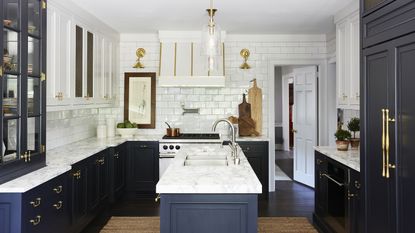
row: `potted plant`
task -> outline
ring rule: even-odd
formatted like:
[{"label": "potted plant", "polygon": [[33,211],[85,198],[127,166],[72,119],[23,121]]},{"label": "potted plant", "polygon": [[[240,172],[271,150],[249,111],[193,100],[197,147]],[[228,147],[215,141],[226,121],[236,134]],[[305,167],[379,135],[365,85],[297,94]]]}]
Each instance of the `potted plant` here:
[{"label": "potted plant", "polygon": [[340,126],[335,133],[336,140],[337,150],[342,151],[346,151],[348,150],[349,142],[350,137],[351,139],[351,134],[349,131],[345,130],[343,130]]},{"label": "potted plant", "polygon": [[358,149],[360,144],[360,139],[358,138],[356,138],[356,132],[360,131],[360,119],[358,118],[352,118],[348,123],[348,128],[352,133],[353,131],[353,136],[350,140],[352,150],[353,149]]}]

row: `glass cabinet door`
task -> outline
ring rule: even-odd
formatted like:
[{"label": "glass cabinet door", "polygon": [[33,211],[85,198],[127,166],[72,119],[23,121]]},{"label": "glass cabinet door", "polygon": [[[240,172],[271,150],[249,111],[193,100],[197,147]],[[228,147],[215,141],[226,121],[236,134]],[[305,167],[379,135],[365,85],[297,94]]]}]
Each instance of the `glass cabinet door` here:
[{"label": "glass cabinet door", "polygon": [[21,57],[20,50],[21,34],[20,19],[20,7],[21,2],[18,0],[4,0],[2,3],[2,12],[1,12],[3,23],[2,34],[0,37],[2,41],[2,51],[0,51],[2,55],[2,64],[1,68],[2,78],[1,82],[2,88],[1,102],[2,106],[2,119],[0,124],[2,129],[0,133],[2,140],[0,144],[1,151],[0,158],[0,164],[10,163],[19,159],[20,149],[20,142],[18,139],[21,121],[20,96],[21,79],[20,66]]}]

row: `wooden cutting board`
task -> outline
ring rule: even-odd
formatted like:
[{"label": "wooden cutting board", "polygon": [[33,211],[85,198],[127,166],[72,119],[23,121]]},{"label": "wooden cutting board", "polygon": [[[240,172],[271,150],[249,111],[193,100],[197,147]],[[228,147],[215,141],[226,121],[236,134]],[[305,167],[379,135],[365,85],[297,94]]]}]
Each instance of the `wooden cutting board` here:
[{"label": "wooden cutting board", "polygon": [[250,88],[248,92],[248,101],[251,105],[251,118],[254,120],[255,124],[255,129],[260,135],[262,132],[262,89],[257,86],[257,83],[255,78],[253,81],[252,79],[253,85],[254,86]]},{"label": "wooden cutting board", "polygon": [[241,104],[239,104],[239,120],[238,118],[239,134],[241,136],[246,136],[259,135],[257,131],[256,133],[255,127],[255,123],[253,119],[251,117],[251,104],[247,103],[245,94],[243,94],[243,100]]}]

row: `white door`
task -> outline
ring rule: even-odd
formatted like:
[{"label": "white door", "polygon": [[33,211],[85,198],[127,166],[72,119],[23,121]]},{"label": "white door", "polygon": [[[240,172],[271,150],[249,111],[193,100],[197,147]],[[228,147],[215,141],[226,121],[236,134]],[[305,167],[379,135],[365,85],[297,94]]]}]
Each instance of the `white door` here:
[{"label": "white door", "polygon": [[294,180],[314,188],[314,151],[313,146],[315,146],[317,141],[317,67],[315,66],[294,69],[294,118],[293,122],[295,131],[294,138]]}]

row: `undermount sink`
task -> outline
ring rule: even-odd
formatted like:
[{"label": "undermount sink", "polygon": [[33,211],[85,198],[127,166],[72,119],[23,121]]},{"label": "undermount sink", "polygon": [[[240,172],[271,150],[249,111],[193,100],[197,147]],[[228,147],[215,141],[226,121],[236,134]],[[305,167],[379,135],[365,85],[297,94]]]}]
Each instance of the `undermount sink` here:
[{"label": "undermount sink", "polygon": [[225,159],[200,159],[192,160],[186,159],[184,162],[184,166],[228,166],[228,161]]},{"label": "undermount sink", "polygon": [[210,154],[206,153],[208,154],[189,155],[186,158],[186,160],[226,160],[227,158],[228,157],[224,154]]}]

